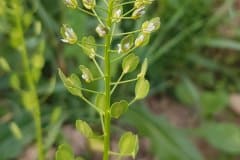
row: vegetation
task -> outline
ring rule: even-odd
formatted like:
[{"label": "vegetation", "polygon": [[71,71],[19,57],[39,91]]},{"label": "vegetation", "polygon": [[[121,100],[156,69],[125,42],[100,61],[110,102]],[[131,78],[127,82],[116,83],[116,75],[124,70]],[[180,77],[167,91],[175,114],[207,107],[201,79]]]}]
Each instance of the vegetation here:
[{"label": "vegetation", "polygon": [[[88,1],[68,0],[64,1],[50,0],[0,0],[0,154],[0,159],[4,160],[25,158],[26,150],[30,148],[38,148],[35,155],[32,159],[60,159],[67,155],[72,159],[101,159],[102,155],[96,156],[99,152],[103,154],[103,159],[109,159],[108,155],[122,159],[129,156],[139,159],[143,154],[145,138],[147,140],[147,159],[184,160],[218,159],[223,160],[239,159],[240,149],[240,129],[238,125],[238,105],[232,105],[232,95],[238,95],[240,89],[239,54],[240,50],[239,9],[239,0],[166,0],[144,1]],[[161,103],[167,97],[172,102],[178,101],[177,111],[173,110],[171,105],[165,105],[165,109],[169,112],[173,112],[176,117],[181,110],[190,112],[191,125],[177,126],[173,123],[174,119],[162,112]],[[73,126],[77,127],[73,130],[88,138],[83,152],[75,152],[83,149],[75,148],[70,142],[65,132],[66,126]],[[153,33],[146,33],[145,27],[152,22],[157,25]],[[138,3],[144,3],[146,13],[140,17],[136,16],[137,10],[143,6]],[[58,150],[49,158],[49,152],[53,149]],[[153,17],[161,17],[161,26],[158,31],[159,19]],[[179,121],[184,120],[189,116],[181,116]],[[134,101],[146,97],[145,101]],[[125,145],[129,142],[135,145]],[[116,142],[120,148],[115,148]]]}]

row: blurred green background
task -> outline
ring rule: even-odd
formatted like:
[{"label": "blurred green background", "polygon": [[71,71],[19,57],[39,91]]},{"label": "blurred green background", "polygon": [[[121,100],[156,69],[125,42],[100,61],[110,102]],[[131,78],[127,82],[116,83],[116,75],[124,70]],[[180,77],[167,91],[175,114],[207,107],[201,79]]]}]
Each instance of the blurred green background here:
[{"label": "blurred green background", "polygon": [[[124,21],[118,29],[120,31],[129,31],[137,28],[147,19],[157,16],[161,16],[161,28],[151,39],[150,43],[144,48],[140,48],[136,52],[142,59],[146,56],[149,60],[149,66],[147,77],[151,84],[150,96],[143,102],[137,103],[121,120],[113,122],[113,133],[114,135],[128,127],[140,134],[140,152],[137,159],[156,160],[240,160],[240,154],[240,39],[240,0],[155,0],[153,4],[149,7],[146,15],[135,23],[131,21]],[[35,72],[38,82],[37,90],[40,98],[45,150],[49,151],[49,159],[53,159],[54,150],[59,143],[66,142],[72,144],[76,154],[83,154],[86,159],[98,159],[97,147],[92,145],[98,142],[86,142],[81,136],[77,134],[73,126],[75,120],[80,118],[89,121],[97,130],[100,122],[94,111],[79,99],[70,95],[64,88],[57,74],[57,68],[61,67],[65,73],[78,72],[79,64],[91,64],[88,58],[82,54],[79,47],[62,44],[59,29],[63,23],[71,24],[79,37],[90,35],[96,36],[95,29],[97,24],[96,20],[78,11],[70,10],[65,7],[62,1],[56,0],[20,0],[22,15],[13,15],[11,6],[8,5],[7,0],[0,0],[0,7],[0,151],[0,160],[9,160],[16,159],[33,160],[35,150],[34,129],[31,115],[23,108],[21,94],[18,89],[20,82],[16,79],[16,75],[21,75],[23,70],[21,57],[18,52],[18,42],[19,34],[16,30],[15,18],[19,19],[24,26],[23,31],[30,61],[38,66],[39,71]],[[129,97],[134,94],[132,85],[123,85],[118,90],[119,95],[114,95],[114,99],[118,96]],[[116,66],[112,69],[116,75],[120,74],[120,66]],[[93,88],[102,87],[95,84],[88,87]],[[113,144],[115,140],[113,135]]]}]

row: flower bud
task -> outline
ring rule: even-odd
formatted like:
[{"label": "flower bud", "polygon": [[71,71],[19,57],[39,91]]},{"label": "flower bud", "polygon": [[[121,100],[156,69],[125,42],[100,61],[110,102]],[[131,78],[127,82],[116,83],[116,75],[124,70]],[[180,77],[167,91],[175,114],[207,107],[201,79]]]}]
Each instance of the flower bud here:
[{"label": "flower bud", "polygon": [[148,45],[148,43],[150,39],[150,34],[143,33],[139,33],[139,34],[136,39],[135,42],[135,47],[145,46],[147,43]]},{"label": "flower bud", "polygon": [[64,0],[64,4],[69,8],[70,8],[74,9],[78,7],[78,3],[77,0]]},{"label": "flower bud", "polygon": [[160,24],[160,19],[161,18],[157,17],[155,18],[154,18],[149,21],[144,22],[142,25],[142,32],[144,33],[148,33],[148,34],[157,30],[158,28],[159,30]]},{"label": "flower bud", "polygon": [[107,33],[108,32],[107,28],[100,24],[96,27],[96,31],[100,37],[104,37]]},{"label": "flower bud", "polygon": [[88,9],[90,10],[94,9],[96,5],[96,1],[94,0],[82,0],[83,6]]},{"label": "flower bud", "polygon": [[63,38],[63,39],[60,40],[66,43],[72,44],[76,43],[78,39],[75,33],[72,28],[65,24],[63,24],[63,26],[61,28],[61,34]]},{"label": "flower bud", "polygon": [[145,8],[145,6],[142,6],[133,11],[132,16],[130,16],[134,19],[138,19],[139,18],[146,13]]}]

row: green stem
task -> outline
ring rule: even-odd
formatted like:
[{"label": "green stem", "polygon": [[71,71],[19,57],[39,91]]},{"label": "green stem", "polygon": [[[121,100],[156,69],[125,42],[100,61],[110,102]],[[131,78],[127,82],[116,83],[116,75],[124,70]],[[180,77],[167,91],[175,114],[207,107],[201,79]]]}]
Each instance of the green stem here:
[{"label": "green stem", "polygon": [[118,85],[119,83],[122,79],[125,74],[123,71],[122,73],[115,84],[114,85],[111,91],[111,93],[112,95]]},{"label": "green stem", "polygon": [[31,92],[33,100],[33,110],[32,114],[34,121],[36,132],[37,145],[38,155],[38,160],[44,160],[44,154],[42,140],[42,135],[41,120],[40,105],[37,93],[35,86],[34,80],[31,73],[29,59],[27,52],[24,36],[24,35],[21,22],[21,18],[19,17],[21,14],[20,8],[17,5],[16,8],[16,13],[15,17],[16,21],[16,26],[18,29],[20,36],[20,44],[19,51],[21,55],[23,67],[24,68],[26,83],[29,91]]},{"label": "green stem", "polygon": [[140,29],[137,30],[129,32],[121,33],[115,34],[112,36],[120,36],[127,35],[140,32],[142,30]]},{"label": "green stem", "polygon": [[100,74],[100,75],[104,77],[104,74],[101,69],[95,58],[92,59],[94,63],[96,66],[96,67],[98,70]]},{"label": "green stem", "polygon": [[110,96],[111,87],[110,89],[111,79],[110,57],[110,53],[109,51],[111,47],[112,31],[112,20],[113,2],[115,0],[109,0],[108,3],[108,8],[107,23],[107,27],[108,27],[110,31],[108,33],[105,38],[105,43],[106,45],[104,53],[104,57],[105,61],[104,60],[105,66],[105,92],[106,100],[105,98],[106,106],[104,120],[104,132],[105,130],[104,139],[104,147],[103,160],[109,160],[110,139],[110,125],[111,121],[110,112],[110,106],[111,94]]},{"label": "green stem", "polygon": [[136,81],[137,80],[139,79],[137,78],[133,78],[135,79],[124,80],[126,81],[121,81],[117,82],[119,81],[111,83],[111,85],[122,84]]}]

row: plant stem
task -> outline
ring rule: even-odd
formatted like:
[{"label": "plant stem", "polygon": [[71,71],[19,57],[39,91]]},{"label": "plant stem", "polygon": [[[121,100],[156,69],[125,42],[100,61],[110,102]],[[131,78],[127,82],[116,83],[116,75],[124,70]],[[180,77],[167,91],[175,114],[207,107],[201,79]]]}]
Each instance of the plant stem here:
[{"label": "plant stem", "polygon": [[20,40],[21,44],[20,43],[19,51],[21,55],[23,67],[24,69],[26,82],[28,89],[32,96],[33,100],[33,110],[32,114],[34,121],[36,132],[37,144],[38,156],[38,160],[44,160],[44,156],[42,140],[42,133],[41,122],[40,105],[37,93],[35,86],[34,80],[31,73],[29,60],[26,47],[23,30],[22,28],[21,19],[21,18],[17,16],[20,16],[21,14],[20,10],[17,6],[16,9],[16,16],[15,14],[16,22],[16,26],[19,32],[20,36]]},{"label": "plant stem", "polygon": [[110,106],[111,96],[110,94],[111,90],[110,86],[111,82],[111,78],[110,57],[110,52],[112,35],[112,16],[113,4],[113,0],[109,0],[108,3],[108,9],[107,22],[107,26],[109,29],[109,31],[105,38],[105,43],[106,45],[104,53],[104,57],[105,61],[104,60],[105,74],[105,92],[106,100],[105,98],[106,106],[104,120],[104,132],[105,130],[104,137],[104,147],[103,160],[109,160],[110,139],[110,125],[111,121],[110,112]]}]

